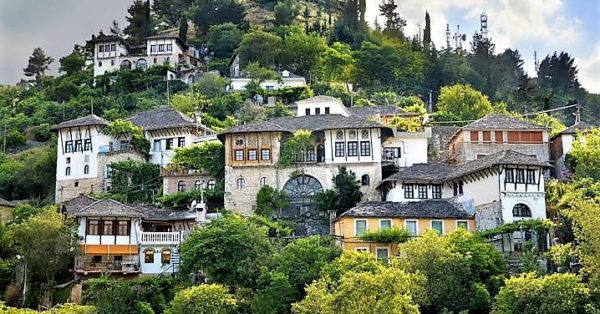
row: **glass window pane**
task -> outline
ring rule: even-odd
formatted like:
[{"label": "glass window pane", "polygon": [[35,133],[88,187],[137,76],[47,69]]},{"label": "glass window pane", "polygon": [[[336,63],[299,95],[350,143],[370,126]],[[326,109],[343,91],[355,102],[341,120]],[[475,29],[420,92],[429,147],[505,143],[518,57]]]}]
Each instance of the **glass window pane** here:
[{"label": "glass window pane", "polygon": [[409,232],[411,236],[416,236],[417,234],[417,222],[415,221],[406,221],[406,228],[408,232]]},{"label": "glass window pane", "polygon": [[355,227],[356,232],[356,236],[362,236],[366,231],[366,224],[367,224],[366,220],[356,220],[355,223],[356,229]]},{"label": "glass window pane", "polygon": [[437,221],[432,221],[431,224],[432,229],[437,231],[439,234],[443,234],[443,225],[442,221],[436,220]]},{"label": "glass window pane", "polygon": [[381,220],[380,223],[380,229],[390,229],[391,227],[391,220]]},{"label": "glass window pane", "polygon": [[387,248],[377,248],[376,255],[377,255],[377,259],[381,260],[385,260],[389,258],[389,249]]}]

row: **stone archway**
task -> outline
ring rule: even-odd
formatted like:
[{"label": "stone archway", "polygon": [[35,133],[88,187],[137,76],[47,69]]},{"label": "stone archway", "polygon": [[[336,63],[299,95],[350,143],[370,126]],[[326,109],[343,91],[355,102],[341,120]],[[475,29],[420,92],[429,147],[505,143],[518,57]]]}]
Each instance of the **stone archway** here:
[{"label": "stone archway", "polygon": [[287,198],[288,204],[286,211],[285,216],[292,215],[297,215],[305,213],[315,208],[314,199],[317,194],[323,191],[323,185],[315,178],[308,175],[299,175],[288,180],[283,187],[283,191]]}]

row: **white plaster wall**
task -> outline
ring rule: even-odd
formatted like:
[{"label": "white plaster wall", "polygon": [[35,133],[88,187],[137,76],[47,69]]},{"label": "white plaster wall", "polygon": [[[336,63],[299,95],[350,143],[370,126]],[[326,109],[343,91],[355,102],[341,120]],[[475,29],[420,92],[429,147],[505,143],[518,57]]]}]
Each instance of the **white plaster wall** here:
[{"label": "white plaster wall", "polygon": [[393,137],[387,138],[382,145],[385,148],[400,148],[401,152],[401,157],[393,161],[399,167],[408,167],[418,163],[427,163],[428,141],[425,132],[414,132],[414,134],[401,132],[399,132]]},{"label": "white plaster wall", "polygon": [[[371,129],[356,129],[334,130],[328,130],[324,131],[325,135],[325,140],[324,144],[325,152],[325,164],[336,164],[357,163],[366,162],[371,163],[373,162],[380,163],[382,158],[381,135],[381,130],[378,128],[373,128]],[[371,148],[371,152],[370,156],[360,156],[360,142],[369,140]],[[358,146],[358,156],[348,156],[348,141],[356,141]],[[344,156],[340,157],[335,157],[335,142],[344,142]],[[362,130],[368,130],[370,135],[369,138],[362,138]],[[339,131],[343,132],[343,140],[337,140],[337,132]],[[350,137],[351,130],[355,132],[356,136],[353,138]]]},{"label": "white plaster wall", "polygon": [[[497,175],[493,175],[473,182],[468,182],[467,180],[463,180],[463,195],[458,196],[457,199],[460,202],[471,200],[473,200],[475,206],[491,203],[500,199],[500,193],[498,184],[499,176]],[[448,190],[453,195],[453,189],[449,187]]]},{"label": "white plaster wall", "polygon": [[529,218],[513,217],[512,210],[516,204],[522,203],[528,206],[532,213],[532,219],[546,219],[545,193],[543,192],[517,193],[519,192],[503,192],[501,196],[502,206],[502,215],[503,223],[509,223],[518,220],[528,219]]},{"label": "white plaster wall", "polygon": [[325,114],[325,108],[330,108],[330,114],[340,114],[344,116],[350,116],[349,112],[342,102],[338,100],[333,100],[329,101],[319,101],[321,102],[301,101],[297,102],[297,116],[306,116],[306,109],[310,109],[310,114],[315,116],[316,112],[316,108],[320,108],[320,114]]},{"label": "white plaster wall", "polygon": [[[162,57],[156,62],[162,64],[166,59],[164,58],[169,57],[171,64],[176,64],[180,61],[179,58],[179,54],[183,55],[185,51],[183,47],[179,45],[176,39],[172,38],[161,38],[159,39],[150,39],[146,41],[147,51],[147,55],[152,61],[154,57]],[[165,51],[161,52],[158,51],[158,45],[162,45],[160,44],[165,44]],[[157,52],[151,52],[151,45],[157,45]],[[171,43],[172,47],[172,51],[166,51],[166,45]],[[153,61],[148,64],[154,64]]]},{"label": "white plaster wall", "polygon": [[[282,81],[276,80],[267,80],[263,81],[260,85],[263,89],[267,90],[272,89],[278,89],[288,87],[302,87],[306,86],[306,82],[304,78],[282,78]],[[229,87],[228,88],[232,91],[241,91],[245,90],[247,85],[252,81],[248,78],[231,78]]]},{"label": "white plaster wall", "polygon": [[[191,132],[184,130],[171,129],[178,135],[163,136],[153,137],[146,131],[146,136],[150,143],[150,156],[151,154],[150,162],[156,164],[163,166],[169,164],[171,159],[175,154],[175,149],[178,148],[178,140],[180,136],[185,138],[185,147],[190,147],[193,145],[193,141],[195,137]],[[154,151],[154,140],[161,140],[161,147],[160,151]],[[166,148],[166,143],[167,139],[173,139],[173,146],[168,151]]]},{"label": "white plaster wall", "polygon": [[[414,197],[416,198],[410,199],[406,199],[404,196],[404,187],[402,182],[396,182],[395,186],[390,190],[388,192],[385,196],[385,201],[398,202],[405,202],[418,201],[423,200],[418,198],[418,189],[416,184],[414,184]],[[452,197],[452,193],[453,193],[452,189],[446,187],[446,185],[442,185],[442,198],[448,198]],[[432,199],[432,186],[427,183],[428,199]]]},{"label": "white plaster wall", "polygon": [[[171,260],[173,259],[173,255],[176,251],[176,247],[167,245],[162,246],[152,245],[141,245],[139,251],[140,269],[143,274],[153,274],[170,273],[176,271],[172,266],[171,268],[172,263],[164,264],[161,263],[161,253],[163,249],[168,248],[171,250]],[[154,248],[154,258],[153,263],[145,263],[145,256],[144,251],[148,248]]]}]

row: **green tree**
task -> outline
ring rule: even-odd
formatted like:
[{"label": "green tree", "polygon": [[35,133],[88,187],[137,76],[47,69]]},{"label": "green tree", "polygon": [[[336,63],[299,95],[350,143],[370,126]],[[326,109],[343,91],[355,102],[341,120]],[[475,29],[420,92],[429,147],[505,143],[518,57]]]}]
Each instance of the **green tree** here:
[{"label": "green tree", "polygon": [[427,10],[426,9],[425,20],[425,27],[423,33],[423,44],[428,47],[430,46],[432,42],[431,39],[431,21],[430,16]]},{"label": "green tree", "polygon": [[85,61],[85,56],[80,52],[82,51],[75,49],[78,47],[75,47],[72,52],[68,55],[64,57],[59,59],[60,66],[59,69],[60,72],[65,72],[67,76],[71,76],[75,74],[80,73],[83,69],[85,65],[86,59]]},{"label": "green tree", "polygon": [[129,160],[114,162],[110,164],[112,170],[111,189],[109,194],[121,201],[127,203],[153,203],[155,196],[161,188],[160,171],[160,166],[156,164]]},{"label": "green tree", "polygon": [[216,284],[209,284],[196,286],[182,290],[177,293],[172,301],[170,306],[165,313],[170,314],[187,314],[191,313],[206,314],[232,314],[237,313],[237,300],[231,295],[226,287]]},{"label": "green tree", "polygon": [[435,115],[435,119],[439,121],[455,121],[476,120],[492,112],[493,112],[493,107],[487,96],[467,85],[459,84],[448,86],[442,88],[436,105],[438,110]]},{"label": "green tree", "polygon": [[381,15],[385,17],[386,21],[384,26],[383,33],[387,36],[401,39],[404,38],[403,30],[406,25],[406,20],[402,19],[397,11],[398,6],[395,2],[395,0],[384,0],[379,6],[379,10]]},{"label": "green tree", "polygon": [[[244,18],[244,8],[240,2],[236,0],[199,0],[194,2],[196,5],[193,10],[192,19],[193,22],[200,34],[206,34],[211,26],[226,23],[231,23],[238,24],[242,22]],[[218,15],[214,13],[218,11]]]},{"label": "green tree", "polygon": [[222,58],[229,58],[238,46],[240,43],[243,34],[236,24],[229,22],[221,24],[215,25],[210,26],[208,34],[208,40],[210,48],[214,51],[215,57]]},{"label": "green tree", "polygon": [[224,168],[225,156],[225,147],[219,142],[212,141],[208,142],[204,142],[185,148],[178,148],[175,150],[175,154],[171,160],[172,164],[199,170],[203,170],[207,172],[217,180],[224,180],[225,172]]},{"label": "green tree", "polygon": [[128,24],[124,30],[124,34],[129,35],[128,40],[131,44],[138,45],[144,42],[145,38],[155,34],[154,23],[151,14],[150,4],[149,0],[144,1],[140,0],[135,0],[131,6],[127,10],[129,14],[126,18]]},{"label": "green tree", "polygon": [[532,273],[526,273],[518,277],[514,277],[506,280],[505,286],[501,288],[496,298],[493,311],[494,314],[507,314],[512,313],[535,314],[583,313],[594,312],[590,300],[590,291],[578,276],[573,274],[555,274],[538,277]]},{"label": "green tree", "polygon": [[576,177],[583,178],[588,177],[596,180],[600,180],[600,129],[594,128],[584,136],[580,136],[573,144],[572,148],[568,155],[571,160],[571,162],[574,166],[574,173]]},{"label": "green tree", "polygon": [[257,282],[260,272],[260,268],[267,265],[270,261],[273,248],[266,236],[266,232],[244,218],[232,214],[220,219],[214,220],[206,227],[202,229],[196,229],[182,244],[180,253],[182,262],[181,273],[186,274],[202,271],[213,281],[234,286],[252,288],[257,287]]},{"label": "green tree", "polygon": [[258,62],[259,66],[268,67],[275,66],[277,63],[277,56],[279,55],[282,43],[282,39],[278,36],[274,34],[258,30],[245,34],[242,38],[238,51],[240,58],[240,62],[242,66],[246,65],[253,62]]},{"label": "green tree", "polygon": [[[176,110],[190,115],[202,110],[206,105],[207,101],[205,97],[202,93],[194,91],[189,91],[185,93],[181,93],[173,95],[170,99],[170,105]],[[209,74],[205,74],[208,75],[213,75]]]},{"label": "green tree", "polygon": [[362,199],[362,194],[360,191],[360,186],[358,185],[355,173],[345,168],[347,167],[338,167],[338,173],[333,177],[334,189],[326,191],[317,195],[316,200],[317,206],[323,211],[336,210],[340,214],[355,206]]},{"label": "green tree", "polygon": [[302,32],[294,31],[285,35],[283,42],[279,59],[280,63],[288,69],[302,76],[309,76],[316,66],[319,59],[327,49],[325,38],[313,33],[314,34],[306,34]]},{"label": "green tree", "polygon": [[552,137],[563,131],[567,128],[559,119],[550,115],[546,113],[542,113],[535,116],[532,120],[534,123],[545,126],[551,129],[550,137],[551,136]]},{"label": "green tree", "polygon": [[41,84],[47,70],[49,70],[49,65],[55,60],[51,57],[46,55],[46,53],[40,47],[36,47],[33,51],[32,55],[29,58],[27,67],[23,69],[25,76],[34,78],[30,81],[33,82],[37,85],[35,86],[41,87]]},{"label": "green tree", "polygon": [[177,25],[180,21],[182,17],[185,12],[185,8],[193,3],[193,1],[185,0],[154,0],[152,3],[152,9],[155,14],[160,17],[160,19],[166,23],[168,27],[173,27]]},{"label": "green tree", "polygon": [[334,81],[349,82],[353,71],[354,65],[356,61],[353,56],[351,47],[345,43],[335,42],[327,48],[320,62],[320,75],[325,81],[330,82]]},{"label": "green tree", "polygon": [[274,8],[275,20],[275,25],[288,25],[293,23],[296,17],[299,13],[300,8],[295,1],[289,0],[278,1]]},{"label": "green tree", "polygon": [[268,185],[262,186],[256,196],[256,205],[255,214],[263,216],[268,218],[272,216],[274,211],[285,207],[287,203],[287,199],[285,195],[282,191],[274,189]]}]

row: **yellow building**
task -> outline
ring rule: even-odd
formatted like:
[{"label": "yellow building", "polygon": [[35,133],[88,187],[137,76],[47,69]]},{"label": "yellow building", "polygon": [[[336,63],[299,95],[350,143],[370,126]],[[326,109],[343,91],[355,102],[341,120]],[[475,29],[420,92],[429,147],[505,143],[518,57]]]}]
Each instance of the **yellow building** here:
[{"label": "yellow building", "polygon": [[464,228],[470,231],[475,231],[474,214],[466,212],[460,205],[449,200],[428,200],[409,202],[369,202],[361,204],[349,210],[336,219],[334,225],[334,233],[344,250],[351,250],[369,252],[380,258],[388,258],[397,254],[397,244],[391,243],[377,243],[361,240],[361,236],[368,232],[370,233],[392,228],[406,229],[412,236],[417,237],[429,229],[433,229],[445,235],[458,228]]}]

